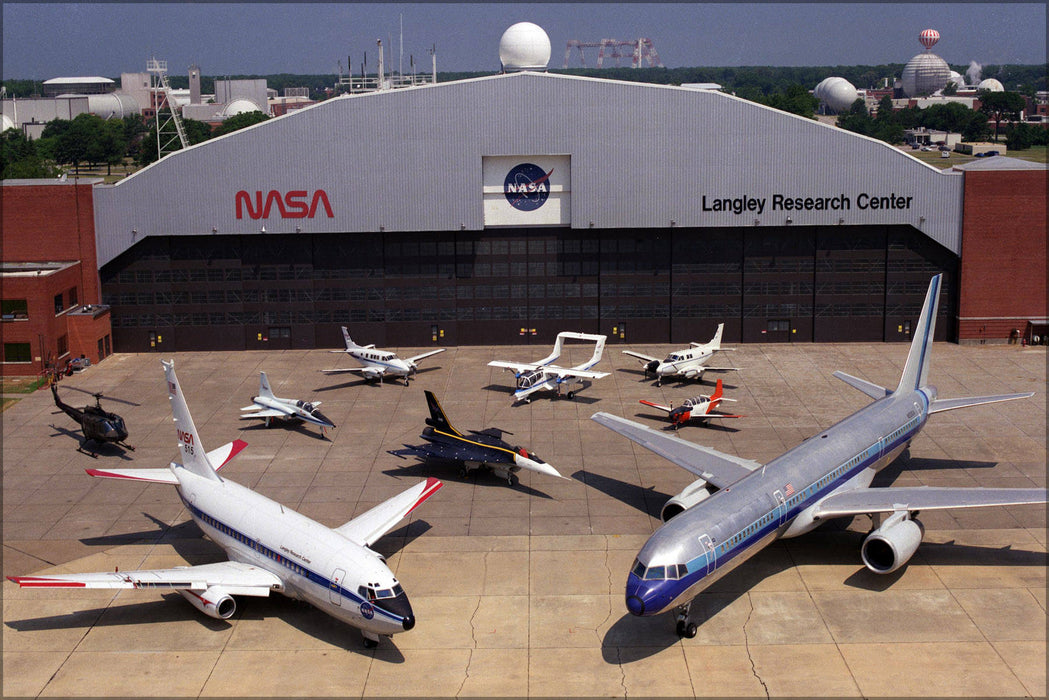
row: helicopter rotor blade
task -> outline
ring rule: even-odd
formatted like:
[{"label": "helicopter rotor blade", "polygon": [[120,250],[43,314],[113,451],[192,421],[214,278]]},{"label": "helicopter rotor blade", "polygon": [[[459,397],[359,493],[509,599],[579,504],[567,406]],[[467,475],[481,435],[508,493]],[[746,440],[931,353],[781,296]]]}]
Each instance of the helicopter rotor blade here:
[{"label": "helicopter rotor blade", "polygon": [[142,405],[141,404],[105,395],[100,392],[93,392],[75,387],[67,386],[62,386],[62,390],[71,390],[80,392],[91,396],[97,399],[103,399],[110,401],[121,403],[137,407]]}]

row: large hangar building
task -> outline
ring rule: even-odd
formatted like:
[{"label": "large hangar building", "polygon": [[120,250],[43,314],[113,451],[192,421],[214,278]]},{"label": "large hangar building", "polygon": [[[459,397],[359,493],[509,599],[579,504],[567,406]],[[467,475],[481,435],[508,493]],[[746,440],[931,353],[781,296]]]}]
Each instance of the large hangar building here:
[{"label": "large hangar building", "polygon": [[531,72],[524,72],[335,99],[174,154],[115,185],[95,188],[95,221],[104,302],[111,305],[115,347],[133,352],[161,345],[170,350],[337,346],[343,323],[364,340],[391,345],[546,343],[561,329],[606,333],[627,342],[684,342],[704,339],[724,320],[727,339],[742,341],[907,340],[931,274],[947,273],[938,334],[947,339],[957,333],[957,276],[962,232],[963,174],[938,171],[882,143],[716,92]]}]

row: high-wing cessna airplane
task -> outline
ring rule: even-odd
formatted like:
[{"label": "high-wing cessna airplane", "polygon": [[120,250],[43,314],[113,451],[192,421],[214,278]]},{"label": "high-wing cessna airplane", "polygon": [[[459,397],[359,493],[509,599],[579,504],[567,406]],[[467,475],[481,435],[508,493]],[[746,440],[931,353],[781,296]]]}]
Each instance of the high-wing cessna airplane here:
[{"label": "high-wing cessna airplane", "polygon": [[[515,401],[523,400],[530,403],[532,393],[545,390],[555,391],[560,398],[563,384],[582,383],[582,379],[599,379],[609,375],[605,372],[597,372],[589,371],[602,359],[606,336],[572,332],[560,332],[556,338],[554,348],[550,355],[535,363],[519,363],[500,361],[491,361],[487,365],[514,371],[516,380]],[[592,357],[586,362],[571,368],[563,368],[553,364],[560,356],[564,339],[573,339],[596,342]],[[572,400],[577,390],[569,390],[565,395]]]},{"label": "high-wing cessna airplane", "polygon": [[623,353],[639,359],[645,370],[645,378],[650,373],[656,377],[656,387],[660,386],[665,377],[680,376],[686,379],[700,379],[705,371],[735,371],[739,368],[706,367],[706,364],[714,354],[725,349],[720,347],[724,324],[720,323],[712,340],[705,344],[691,343],[689,348],[671,351],[663,360],[625,349]]},{"label": "high-wing cessna airplane", "polygon": [[365,647],[374,647],[381,637],[412,629],[417,622],[407,596],[380,554],[369,547],[441,487],[443,483],[430,477],[333,530],[219,475],[216,470],[247,445],[238,440],[206,453],[187,406],[171,362],[163,362],[182,463],[171,463],[169,468],[87,470],[91,476],[175,485],[181,500],[203,532],[225,551],[230,561],[172,569],[38,576],[8,577],[23,587],[176,590],[206,616],[226,620],[236,612],[235,595],[264,597],[274,592],[305,601],[330,615],[362,630]]},{"label": "high-wing cessna airplane", "polygon": [[704,423],[712,419],[729,419],[742,418],[742,415],[718,413],[714,410],[724,401],[736,401],[736,399],[723,398],[723,381],[719,378],[716,383],[715,392],[709,396],[702,395],[688,399],[676,408],[672,405],[666,406],[642,399],[639,403],[662,410],[668,413],[675,430],[692,420]]},{"label": "high-wing cessna airplane", "polygon": [[512,446],[502,439],[502,435],[511,433],[494,428],[478,431],[460,432],[451,425],[435,395],[430,391],[424,391],[431,417],[425,420],[427,426],[421,436],[428,444],[416,446],[405,445],[404,449],[389,451],[394,455],[403,458],[408,455],[458,461],[462,463],[464,475],[485,465],[503,478],[512,486],[515,479],[514,473],[523,469],[534,471],[563,478],[560,473],[533,453],[520,446]]},{"label": "high-wing cessna airplane", "polygon": [[861,557],[868,570],[885,575],[902,567],[915,552],[923,536],[923,526],[913,518],[921,510],[1046,503],[1046,488],[869,487],[876,472],[888,465],[907,448],[931,414],[976,405],[1029,397],[1034,392],[942,400],[927,379],[941,279],[939,274],[932,279],[899,384],[894,391],[837,371],[834,375],[876,401],[764,465],[707,448],[605,413],[595,413],[592,419],[701,477],[666,503],[660,516],[665,524],[652,535],[639,552],[626,581],[626,605],[631,614],[649,616],[677,607],[677,631],[680,636],[694,637],[698,628],[689,618],[689,607],[697,594],[776,539],[796,536],[810,531],[829,518],[870,515],[876,527],[862,543]]},{"label": "high-wing cessna airplane", "polygon": [[326,428],[335,428],[335,424],[316,408],[322,403],[319,401],[310,403],[300,400],[274,397],[266,372],[260,372],[260,380],[259,395],[252,398],[253,404],[240,409],[243,413],[242,418],[260,418],[265,420],[265,424],[268,428],[273,418],[307,422],[320,426],[323,435]]},{"label": "high-wing cessna airplane", "polygon": [[417,371],[417,362],[425,358],[446,351],[444,347],[405,359],[398,358],[392,351],[376,349],[374,345],[360,346],[350,338],[347,327],[341,327],[347,349],[328,351],[335,353],[347,353],[361,364],[361,367],[320,370],[325,374],[358,373],[368,379],[377,379],[381,384],[384,376],[403,377],[406,386]]}]

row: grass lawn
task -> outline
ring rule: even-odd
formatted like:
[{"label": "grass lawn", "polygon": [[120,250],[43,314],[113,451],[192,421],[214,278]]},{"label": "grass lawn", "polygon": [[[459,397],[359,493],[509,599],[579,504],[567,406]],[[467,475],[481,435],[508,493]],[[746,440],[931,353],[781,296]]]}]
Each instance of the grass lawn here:
[{"label": "grass lawn", "polygon": [[27,377],[6,377],[0,378],[0,394],[8,395],[15,394],[30,394],[40,387],[45,386],[47,381],[46,377],[29,376]]}]

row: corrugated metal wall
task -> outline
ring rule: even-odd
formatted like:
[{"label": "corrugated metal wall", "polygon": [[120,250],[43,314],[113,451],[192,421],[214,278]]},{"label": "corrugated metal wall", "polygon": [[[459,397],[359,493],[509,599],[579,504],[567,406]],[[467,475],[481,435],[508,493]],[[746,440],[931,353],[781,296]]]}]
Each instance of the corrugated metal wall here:
[{"label": "corrugated metal wall", "polygon": [[[721,227],[799,225],[912,225],[954,253],[960,252],[962,176],[942,173],[882,143],[722,94],[680,88],[534,73],[521,73],[335,99],[176,153],[116,185],[97,187],[95,213],[100,267],[146,236],[274,233],[478,230],[482,228],[482,156],[496,155],[568,154],[572,165],[572,228],[623,228]],[[306,192],[307,203],[322,189],[334,213],[330,219],[321,208],[312,218],[282,218],[274,206],[268,218],[236,217],[236,193],[272,192]],[[849,197],[848,211],[769,211],[774,194],[790,197]],[[709,211],[713,199],[764,198],[764,212]],[[894,210],[860,209],[859,195],[888,196],[912,197],[909,208]]]}]

